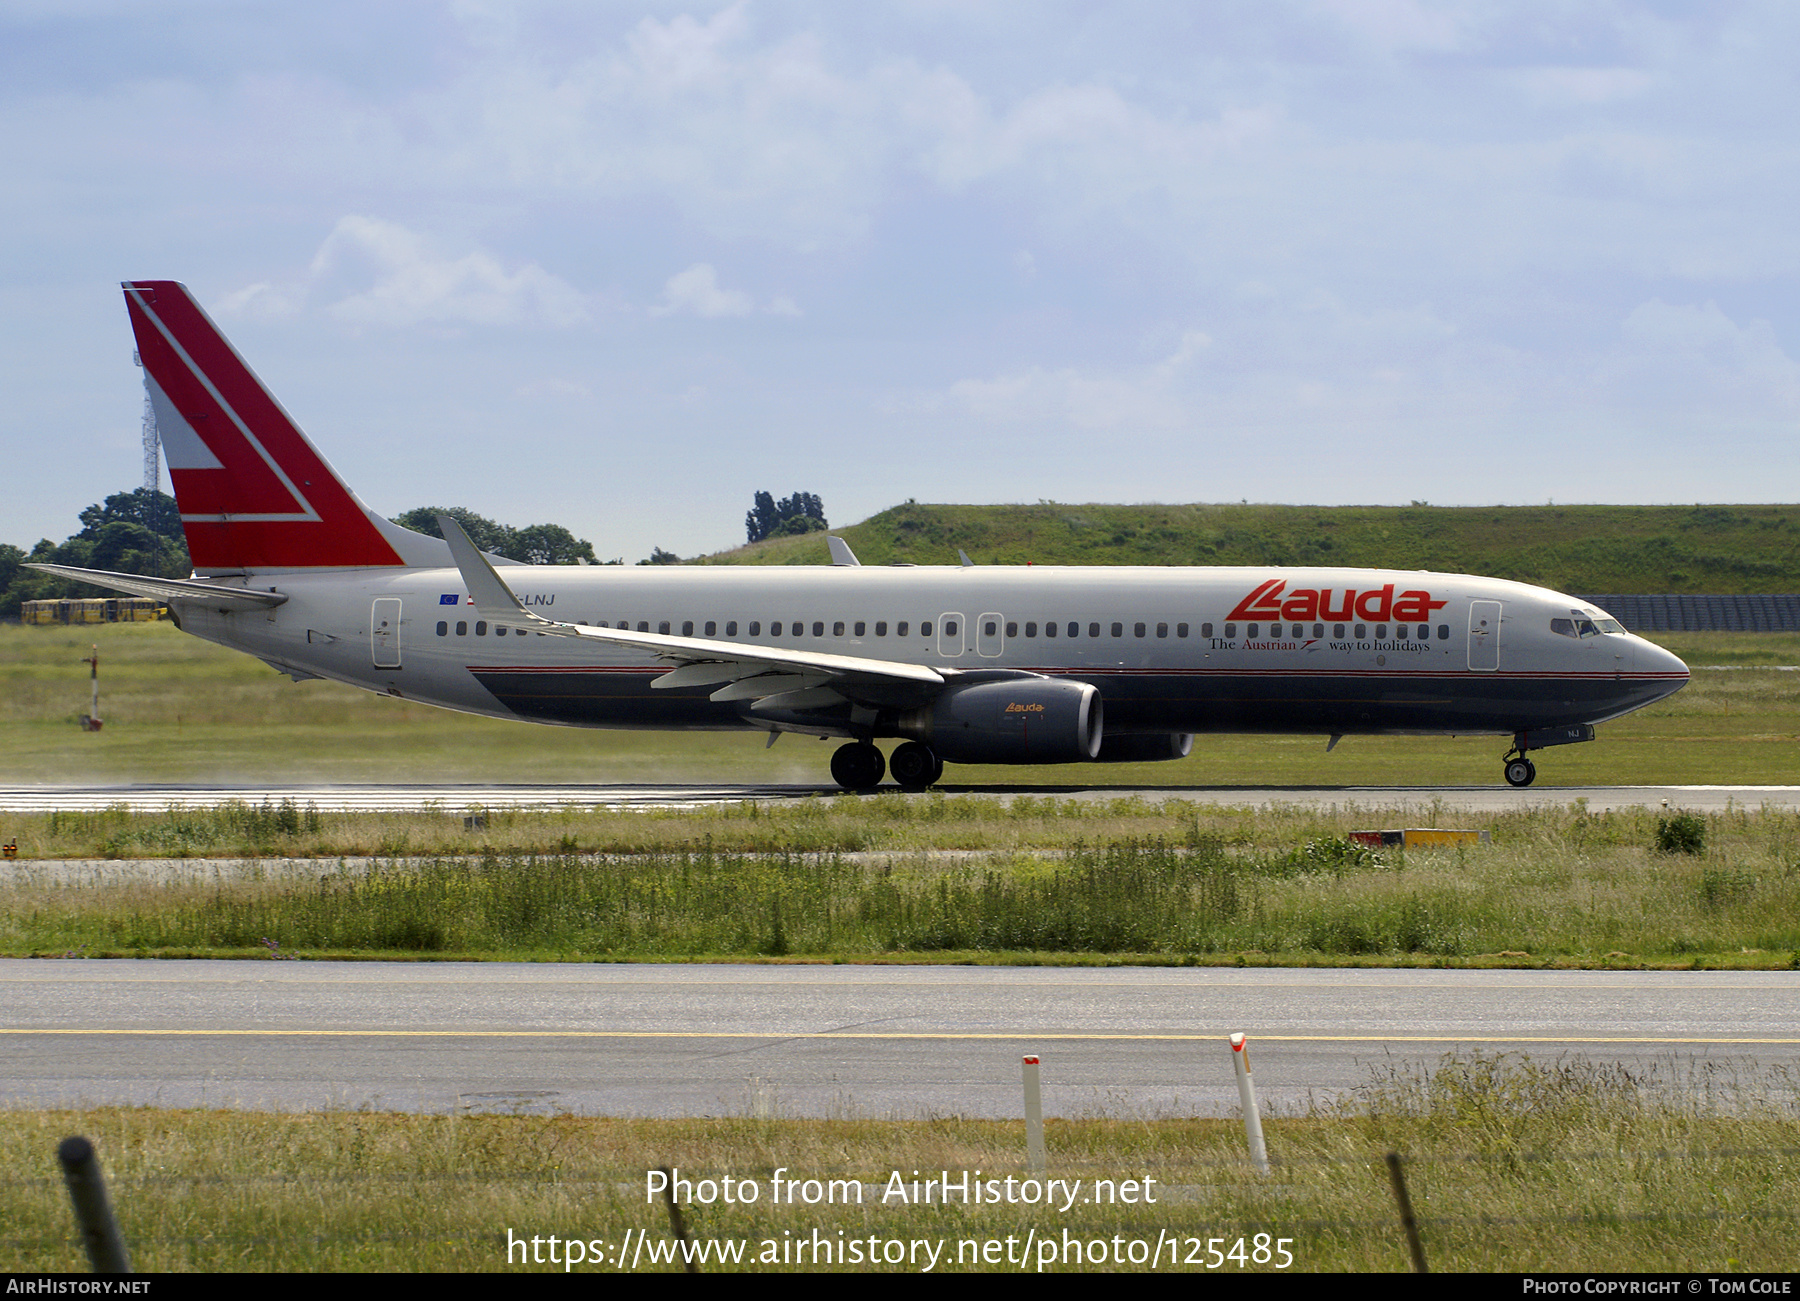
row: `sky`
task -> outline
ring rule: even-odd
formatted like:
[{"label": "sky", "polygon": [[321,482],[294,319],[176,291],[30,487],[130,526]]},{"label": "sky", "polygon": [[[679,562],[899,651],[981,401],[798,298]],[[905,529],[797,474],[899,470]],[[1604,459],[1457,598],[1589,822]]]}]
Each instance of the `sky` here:
[{"label": "sky", "polygon": [[378,512],[460,504],[507,524],[562,523],[608,558],[710,552],[740,543],[754,492],[817,492],[839,526],[901,502],[1663,503],[1800,501],[1800,6],[1778,0],[1205,0],[701,3],[153,0],[0,0],[0,439],[8,466],[0,542],[67,537],[81,507],[141,483],[141,391],[119,280],[183,280],[352,488]]}]

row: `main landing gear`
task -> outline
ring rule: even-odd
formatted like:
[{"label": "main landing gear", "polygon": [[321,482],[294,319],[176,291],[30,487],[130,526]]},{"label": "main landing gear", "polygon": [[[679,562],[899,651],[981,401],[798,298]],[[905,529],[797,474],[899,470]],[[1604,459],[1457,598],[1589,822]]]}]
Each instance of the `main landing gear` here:
[{"label": "main landing gear", "polygon": [[891,762],[885,761],[879,749],[870,742],[852,742],[842,746],[832,755],[831,768],[832,777],[844,789],[852,791],[868,791],[878,786],[886,772],[890,772],[902,790],[921,791],[936,783],[942,775],[943,763],[929,747],[917,742],[906,742],[893,751]]},{"label": "main landing gear", "polygon": [[896,748],[892,754],[889,767],[895,780],[904,790],[913,791],[923,790],[939,781],[943,771],[943,762],[928,746],[916,741],[909,741]]},{"label": "main landing gear", "polygon": [[843,789],[854,791],[872,790],[880,783],[887,766],[881,751],[870,742],[853,742],[842,746],[833,753],[830,766],[832,776]]}]

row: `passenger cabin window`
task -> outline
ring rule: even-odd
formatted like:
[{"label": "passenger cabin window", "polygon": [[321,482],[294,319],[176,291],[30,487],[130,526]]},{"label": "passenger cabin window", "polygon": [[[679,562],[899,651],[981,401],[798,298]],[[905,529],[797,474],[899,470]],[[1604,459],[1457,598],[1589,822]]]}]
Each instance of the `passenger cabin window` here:
[{"label": "passenger cabin window", "polygon": [[1438,624],[1437,636],[1439,640],[1448,640],[1450,635],[1450,629],[1448,624]]},{"label": "passenger cabin window", "polygon": [[1117,638],[1123,636],[1123,624],[1119,622],[1114,622],[1111,626],[1111,636]]},{"label": "passenger cabin window", "polygon": [[866,623],[862,621],[858,621],[854,624],[853,631],[853,635],[857,638],[861,638],[865,636]]},{"label": "passenger cabin window", "polygon": [[475,632],[477,636],[486,636],[488,629],[485,621],[477,621],[475,628]]},{"label": "passenger cabin window", "polygon": [[1028,621],[1025,625],[1025,637],[1035,639],[1037,635],[1037,623]]},{"label": "passenger cabin window", "polygon": [[649,625],[647,621],[639,621],[636,630],[640,632],[649,632]]},{"label": "passenger cabin window", "polygon": [[682,636],[687,637],[692,637],[694,626],[693,621],[689,621],[684,621],[682,625]]},{"label": "passenger cabin window", "polygon": [[959,626],[957,621],[951,620],[944,621],[944,635],[948,637],[953,637],[958,635]]},{"label": "passenger cabin window", "polygon": [[884,621],[877,621],[875,625],[875,635],[878,637],[885,637],[888,632],[888,624]]},{"label": "passenger cabin window", "polygon": [[1167,623],[1158,623],[1156,626],[1156,636],[1159,638],[1166,638],[1168,635],[1168,627]]},{"label": "passenger cabin window", "polygon": [[987,636],[991,636],[995,635],[998,627],[996,621],[989,620],[984,622],[983,633]]},{"label": "passenger cabin window", "polygon": [[436,626],[436,634],[441,637],[448,636],[448,624],[444,621],[439,621]]},{"label": "passenger cabin window", "polygon": [[1016,622],[1009,621],[1006,625],[1005,635],[1009,640],[1017,636],[1018,626]]},{"label": "passenger cabin window", "polygon": [[1340,624],[1335,624],[1333,636],[1339,639],[1345,638],[1346,632],[1346,625]]},{"label": "passenger cabin window", "polygon": [[503,625],[497,625],[495,628],[495,636],[505,636],[509,631],[507,627]]},{"label": "passenger cabin window", "polygon": [[1385,639],[1387,635],[1387,624],[1376,625],[1375,635],[1377,639]]},{"label": "passenger cabin window", "polygon": [[782,636],[782,624],[779,622],[772,622],[769,626],[769,634],[772,638]]},{"label": "passenger cabin window", "polygon": [[1044,627],[1044,633],[1047,638],[1055,638],[1057,635],[1057,625],[1053,622],[1047,622]]},{"label": "passenger cabin window", "polygon": [[896,636],[900,637],[904,637],[908,635],[909,624],[905,621],[901,621],[896,624]]},{"label": "passenger cabin window", "polygon": [[466,621],[459,621],[456,625],[456,636],[467,636],[468,626]]},{"label": "passenger cabin window", "polygon": [[929,638],[932,634],[932,625],[931,621],[923,621],[919,624],[921,637]]},{"label": "passenger cabin window", "polygon": [[1366,637],[1367,633],[1366,625],[1355,625],[1354,634],[1357,639],[1362,639]]},{"label": "passenger cabin window", "polygon": [[667,621],[659,621],[657,631],[659,635],[668,635],[670,632],[670,623]]},{"label": "passenger cabin window", "polygon": [[1101,634],[1099,622],[1090,622],[1088,634],[1090,638],[1098,638]]},{"label": "passenger cabin window", "polygon": [[[1189,633],[1189,625],[1186,623],[1178,623],[1176,630],[1176,634],[1178,638],[1184,639],[1188,637]],[[1207,625],[1202,635],[1210,636],[1210,625]]]},{"label": "passenger cabin window", "polygon": [[760,621],[751,621],[748,626],[748,635],[753,636],[761,636],[761,628]]},{"label": "passenger cabin window", "polygon": [[738,624],[736,620],[727,622],[725,635],[728,637],[736,637],[738,634]]},{"label": "passenger cabin window", "polygon": [[703,635],[710,638],[716,635],[717,626],[715,621],[707,621],[704,625],[704,633]]},{"label": "passenger cabin window", "polygon": [[812,636],[821,638],[824,634],[824,625],[823,621],[815,621],[812,626]]}]

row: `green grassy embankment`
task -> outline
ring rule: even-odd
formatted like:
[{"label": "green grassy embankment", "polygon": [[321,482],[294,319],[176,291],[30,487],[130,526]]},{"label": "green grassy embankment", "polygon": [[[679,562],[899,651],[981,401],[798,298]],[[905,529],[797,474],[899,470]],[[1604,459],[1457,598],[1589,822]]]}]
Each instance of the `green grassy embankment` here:
[{"label": "green grassy embankment", "polygon": [[[1226,505],[940,505],[909,502],[834,532],[845,538],[863,563],[956,564],[958,547],[982,564],[1096,565],[1319,565],[1431,570],[1506,578],[1578,593],[1755,593],[1800,591],[1800,508],[1794,505],[1413,507],[1319,507],[1254,504]],[[829,564],[822,533],[773,540],[701,558],[702,563]]]}]

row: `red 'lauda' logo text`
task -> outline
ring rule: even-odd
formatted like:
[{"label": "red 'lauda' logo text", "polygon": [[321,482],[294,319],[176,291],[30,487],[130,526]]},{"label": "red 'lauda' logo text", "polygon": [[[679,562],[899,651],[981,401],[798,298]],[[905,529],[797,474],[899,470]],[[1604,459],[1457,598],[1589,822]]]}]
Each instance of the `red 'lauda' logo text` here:
[{"label": "red 'lauda' logo text", "polygon": [[1257,587],[1236,606],[1226,618],[1233,620],[1266,618],[1347,620],[1353,617],[1375,622],[1421,622],[1429,620],[1432,611],[1444,607],[1447,601],[1433,600],[1429,591],[1409,590],[1396,596],[1392,582],[1370,591],[1343,590],[1340,598],[1334,601],[1334,589],[1299,589],[1285,594],[1285,580],[1268,580]]}]

